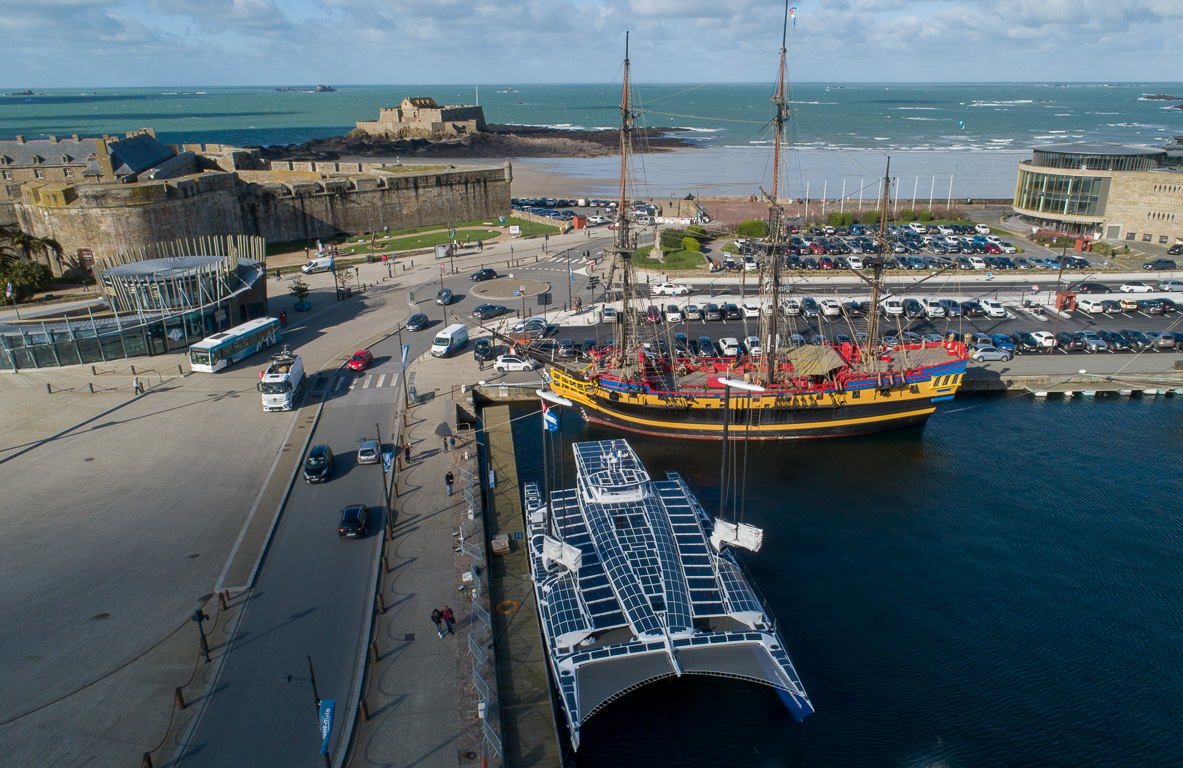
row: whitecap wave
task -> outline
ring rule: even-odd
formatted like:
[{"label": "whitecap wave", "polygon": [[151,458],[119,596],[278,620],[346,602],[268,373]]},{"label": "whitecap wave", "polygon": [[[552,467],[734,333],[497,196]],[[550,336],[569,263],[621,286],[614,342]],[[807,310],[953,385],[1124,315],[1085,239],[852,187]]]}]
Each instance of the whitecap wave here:
[{"label": "whitecap wave", "polygon": [[1018,99],[1016,100],[975,100],[966,105],[970,107],[998,107],[1033,103],[1032,99]]}]

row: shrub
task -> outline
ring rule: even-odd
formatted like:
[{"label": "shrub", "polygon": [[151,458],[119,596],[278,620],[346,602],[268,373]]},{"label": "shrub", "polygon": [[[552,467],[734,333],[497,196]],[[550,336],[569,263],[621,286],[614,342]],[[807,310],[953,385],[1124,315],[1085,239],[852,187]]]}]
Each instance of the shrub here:
[{"label": "shrub", "polygon": [[768,233],[768,226],[766,221],[760,220],[747,220],[739,223],[737,227],[737,234],[742,237],[759,238],[767,237]]},{"label": "shrub", "polygon": [[687,231],[674,228],[674,229],[661,230],[660,243],[662,250],[677,250],[681,248],[683,238],[687,236]]},{"label": "shrub", "polygon": [[696,252],[700,250],[700,244],[698,240],[692,237],[684,237],[681,243],[681,249],[683,250]]},{"label": "shrub", "polygon": [[899,219],[902,221],[908,222],[916,220],[916,212],[912,209],[903,209],[899,214]]},{"label": "shrub", "polygon": [[310,293],[310,287],[303,281],[302,277],[297,277],[292,283],[289,289],[289,294],[293,296],[297,301],[304,301]]},{"label": "shrub", "polygon": [[827,225],[834,227],[848,227],[854,224],[857,219],[853,213],[840,212],[832,212],[827,217]]},{"label": "shrub", "polygon": [[690,224],[686,230],[687,234],[693,236],[701,238],[707,234],[705,227],[698,224]]},{"label": "shrub", "polygon": [[878,211],[873,210],[869,210],[864,213],[862,218],[865,225],[873,225],[878,224],[880,219]]},{"label": "shrub", "polygon": [[4,265],[0,272],[0,281],[4,284],[11,283],[15,301],[22,301],[32,297],[35,292],[50,284],[52,274],[49,268],[42,264],[24,259],[16,259]]},{"label": "shrub", "polygon": [[933,220],[933,215],[931,211],[923,210],[918,212],[917,219],[922,222],[927,222]]}]

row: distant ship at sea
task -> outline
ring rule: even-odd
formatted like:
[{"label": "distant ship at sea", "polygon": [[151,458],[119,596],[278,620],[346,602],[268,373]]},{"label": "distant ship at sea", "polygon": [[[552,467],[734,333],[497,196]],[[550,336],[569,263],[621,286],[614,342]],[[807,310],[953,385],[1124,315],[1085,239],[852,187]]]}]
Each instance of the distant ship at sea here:
[{"label": "distant ship at sea", "polygon": [[277,92],[298,92],[321,93],[338,92],[335,87],[323,85],[318,85],[313,88],[304,88],[278,87],[273,90]]}]

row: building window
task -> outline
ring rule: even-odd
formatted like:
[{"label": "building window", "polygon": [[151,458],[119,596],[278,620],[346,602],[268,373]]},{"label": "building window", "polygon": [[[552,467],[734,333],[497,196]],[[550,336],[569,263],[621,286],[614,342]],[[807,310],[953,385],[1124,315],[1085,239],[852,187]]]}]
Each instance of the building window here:
[{"label": "building window", "polygon": [[37,167],[34,171],[34,175],[36,179],[43,179],[44,175],[43,170]]},{"label": "building window", "polygon": [[65,178],[73,178],[73,169],[68,167],[63,169],[63,173]]},{"label": "building window", "polygon": [[1143,233],[1142,241],[1145,242],[1151,242],[1152,240],[1152,234],[1148,233],[1144,234]]},{"label": "building window", "polygon": [[1168,242],[1168,237],[1166,236],[1160,236],[1159,239],[1159,243],[1162,244],[1167,244]]},{"label": "building window", "polygon": [[1126,240],[1128,241],[1132,241],[1136,239],[1136,233],[1130,232],[1126,234]]},{"label": "building window", "polygon": [[0,172],[0,174],[4,180],[12,180],[12,172],[6,169]]},{"label": "building window", "polygon": [[1052,215],[1071,216],[1096,216],[1104,210],[1101,195],[1105,179],[1101,177],[1070,176],[1048,173],[1042,173],[1020,170],[1014,206],[1018,208]]}]

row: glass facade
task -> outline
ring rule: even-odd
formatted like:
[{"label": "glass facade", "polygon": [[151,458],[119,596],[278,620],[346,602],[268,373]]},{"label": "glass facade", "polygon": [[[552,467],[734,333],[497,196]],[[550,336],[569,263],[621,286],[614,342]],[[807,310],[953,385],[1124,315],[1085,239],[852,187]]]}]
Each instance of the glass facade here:
[{"label": "glass facade", "polygon": [[1146,171],[1156,169],[1166,156],[1166,152],[1157,152],[1133,154],[1104,154],[1081,152],[1042,151],[1034,148],[1032,164],[1040,167],[1076,170],[1137,171]]},{"label": "glass facade", "polygon": [[1107,178],[1062,175],[1020,169],[1014,205],[1018,209],[1058,216],[1101,216],[1104,212],[1104,201]]}]

